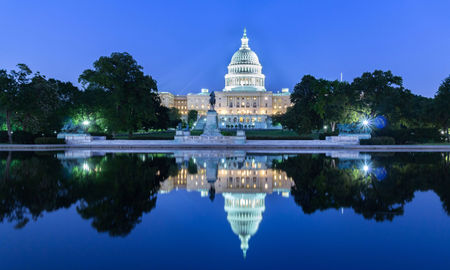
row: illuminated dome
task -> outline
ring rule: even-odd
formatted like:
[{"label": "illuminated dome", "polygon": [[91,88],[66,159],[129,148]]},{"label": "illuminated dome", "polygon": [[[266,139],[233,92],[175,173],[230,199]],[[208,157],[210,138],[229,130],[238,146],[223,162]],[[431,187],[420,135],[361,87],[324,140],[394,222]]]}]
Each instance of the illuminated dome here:
[{"label": "illuminated dome", "polygon": [[243,256],[246,257],[246,254],[249,247],[249,240],[257,231],[262,218],[262,214],[265,209],[265,194],[260,193],[256,194],[241,194],[224,193],[223,195],[225,199],[225,210],[227,213],[227,219],[231,226],[233,232],[238,235],[241,242],[240,246],[243,252]]},{"label": "illuminated dome", "polygon": [[259,59],[255,52],[252,51],[248,45],[248,39],[244,28],[244,33],[241,39],[241,46],[239,50],[235,52],[228,67],[228,74],[225,75],[225,86],[224,91],[265,91],[265,77],[262,73],[262,67],[259,61]]},{"label": "illuminated dome", "polygon": [[[250,65],[261,66],[259,62],[258,55],[257,57],[256,53],[251,50],[248,47],[244,49],[242,48],[236,52],[234,54],[231,61],[230,66],[237,65]],[[236,74],[240,71],[236,70]]]}]

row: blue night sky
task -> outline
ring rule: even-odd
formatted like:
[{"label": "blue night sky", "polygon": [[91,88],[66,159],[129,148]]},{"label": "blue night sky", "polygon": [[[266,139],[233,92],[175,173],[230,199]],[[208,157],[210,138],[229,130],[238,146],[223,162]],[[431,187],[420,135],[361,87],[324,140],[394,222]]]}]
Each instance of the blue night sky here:
[{"label": "blue night sky", "polygon": [[432,97],[442,80],[450,74],[450,1],[381,0],[375,1],[249,1],[88,1],[1,1],[0,7],[0,68],[13,69],[17,63],[26,63],[32,69],[48,76],[77,83],[78,77],[84,69],[90,68],[97,58],[115,52],[129,52],[145,70],[157,80],[159,90],[177,93],[199,92],[201,87],[222,91],[227,66],[233,53],[239,48],[243,27],[247,28],[250,46],[259,56],[266,79],[266,89],[276,92],[285,86],[291,89],[306,74],[331,80],[339,78],[339,74],[343,71],[344,80],[350,81],[364,72],[376,69],[390,70],[403,77],[405,86],[414,93]]}]

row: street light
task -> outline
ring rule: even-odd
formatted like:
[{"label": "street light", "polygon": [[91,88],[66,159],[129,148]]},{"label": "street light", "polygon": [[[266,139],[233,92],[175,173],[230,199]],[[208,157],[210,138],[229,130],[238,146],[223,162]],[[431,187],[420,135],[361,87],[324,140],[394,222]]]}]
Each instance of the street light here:
[{"label": "street light", "polygon": [[362,121],[362,124],[367,127],[369,125],[369,121],[365,119],[365,120]]},{"label": "street light", "polygon": [[85,126],[87,126],[91,123],[87,120],[85,120],[81,123]]}]

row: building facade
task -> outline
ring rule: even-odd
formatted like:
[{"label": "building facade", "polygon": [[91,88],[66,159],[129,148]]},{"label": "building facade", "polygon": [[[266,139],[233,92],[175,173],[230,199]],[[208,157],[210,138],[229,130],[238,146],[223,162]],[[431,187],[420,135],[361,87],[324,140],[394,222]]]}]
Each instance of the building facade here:
[{"label": "building facade", "polygon": [[[220,128],[237,129],[256,129],[281,128],[272,126],[271,116],[284,113],[291,105],[289,89],[285,88],[275,93],[266,90],[265,85],[265,76],[262,72],[262,66],[256,53],[251,50],[249,46],[249,40],[245,30],[241,41],[241,47],[234,53],[228,66],[228,72],[225,76],[225,86],[222,91],[215,91],[216,99],[215,109],[219,116],[219,122]],[[178,109],[183,116],[186,116],[189,110],[197,110],[200,116],[205,115],[209,109],[209,95],[210,93],[208,89],[202,89],[200,93],[184,95],[176,95],[166,92],[160,92],[162,104],[169,108],[174,107]]]}]

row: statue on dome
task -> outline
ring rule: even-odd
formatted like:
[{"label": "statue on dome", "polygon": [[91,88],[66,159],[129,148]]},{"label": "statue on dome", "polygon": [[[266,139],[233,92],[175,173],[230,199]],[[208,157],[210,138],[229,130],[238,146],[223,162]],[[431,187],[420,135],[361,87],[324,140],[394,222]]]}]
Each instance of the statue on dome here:
[{"label": "statue on dome", "polygon": [[212,91],[210,95],[210,101],[209,101],[211,106],[211,110],[214,111],[214,107],[216,103],[216,100],[214,91]]}]

